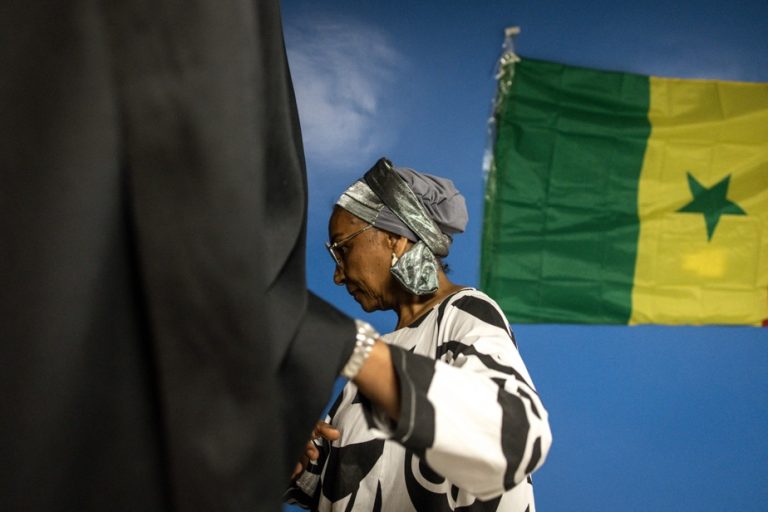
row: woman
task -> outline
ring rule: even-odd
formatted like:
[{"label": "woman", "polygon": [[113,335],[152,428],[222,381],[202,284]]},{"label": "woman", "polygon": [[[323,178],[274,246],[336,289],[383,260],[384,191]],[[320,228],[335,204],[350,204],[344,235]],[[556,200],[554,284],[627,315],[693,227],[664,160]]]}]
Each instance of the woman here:
[{"label": "woman", "polygon": [[468,218],[463,198],[448,180],[394,166],[382,158],[365,176],[343,192],[330,218],[328,248],[336,263],[334,282],[345,287],[365,311],[394,309],[398,318],[396,330],[379,338],[368,325],[360,323],[357,349],[342,373],[350,379],[323,423],[319,423],[307,448],[308,459],[298,467],[285,500],[314,510],[442,511],[449,510],[534,511],[530,474],[542,464],[552,442],[547,417],[501,311],[494,301],[478,290],[454,284],[447,278],[440,259],[448,254],[452,234],[463,231]]}]

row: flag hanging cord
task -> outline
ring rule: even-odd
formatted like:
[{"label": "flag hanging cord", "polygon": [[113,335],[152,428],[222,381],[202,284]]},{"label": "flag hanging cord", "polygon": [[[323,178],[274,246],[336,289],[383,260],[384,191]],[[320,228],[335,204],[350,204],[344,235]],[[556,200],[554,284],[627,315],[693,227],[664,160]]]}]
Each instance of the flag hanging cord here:
[{"label": "flag hanging cord", "polygon": [[496,75],[496,80],[499,80],[500,92],[506,93],[507,90],[511,84],[511,76],[509,76],[507,80],[501,81],[506,65],[513,62],[518,62],[520,59],[514,50],[514,45],[515,37],[519,35],[521,31],[520,26],[512,26],[506,28],[504,32],[505,38],[502,47],[502,52],[497,64]]},{"label": "flag hanging cord", "polygon": [[519,35],[521,31],[520,26],[511,26],[505,28],[501,54],[496,67],[495,78],[497,82],[497,90],[494,98],[492,102],[491,114],[488,122],[488,136],[483,161],[483,173],[484,181],[486,181],[492,165],[493,157],[493,147],[495,140],[495,135],[496,131],[495,120],[498,108],[502,99],[506,94],[512,82],[512,74],[510,73],[504,78],[504,72],[510,63],[518,62],[520,59],[514,51],[514,43],[515,37]]},{"label": "flag hanging cord", "polygon": [[514,41],[516,36],[520,34],[521,30],[519,26],[512,26],[506,28],[504,32],[505,38],[502,48],[502,55],[500,65],[504,63],[506,56],[507,61],[512,60],[516,61],[520,58],[514,53]]}]

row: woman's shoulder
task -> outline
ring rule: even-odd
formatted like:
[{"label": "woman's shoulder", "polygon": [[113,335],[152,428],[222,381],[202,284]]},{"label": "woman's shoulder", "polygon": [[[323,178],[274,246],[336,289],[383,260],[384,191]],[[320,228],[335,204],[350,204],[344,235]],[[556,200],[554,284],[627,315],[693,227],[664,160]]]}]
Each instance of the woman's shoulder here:
[{"label": "woman's shoulder", "polygon": [[450,295],[440,306],[444,310],[441,317],[447,316],[449,312],[455,312],[459,315],[466,315],[503,329],[508,331],[508,322],[501,308],[492,298],[482,291],[472,287],[465,287]]},{"label": "woman's shoulder", "polygon": [[442,303],[447,307],[465,307],[469,305],[476,305],[480,307],[485,307],[490,306],[499,310],[501,309],[495,300],[482,291],[476,288],[467,286],[462,288],[448,296]]}]

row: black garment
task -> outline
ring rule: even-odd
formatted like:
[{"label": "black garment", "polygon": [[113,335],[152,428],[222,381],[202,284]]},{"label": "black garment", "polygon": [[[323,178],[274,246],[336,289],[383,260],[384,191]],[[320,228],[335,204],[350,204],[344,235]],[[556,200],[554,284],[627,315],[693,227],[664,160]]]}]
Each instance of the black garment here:
[{"label": "black garment", "polygon": [[205,510],[279,510],[279,495],[308,434],[354,341],[354,322],[307,292],[304,277],[306,186],[300,133],[276,0],[75,0],[11,1],[0,7],[0,316],[2,374],[0,389],[0,510],[93,510],[106,511]]}]

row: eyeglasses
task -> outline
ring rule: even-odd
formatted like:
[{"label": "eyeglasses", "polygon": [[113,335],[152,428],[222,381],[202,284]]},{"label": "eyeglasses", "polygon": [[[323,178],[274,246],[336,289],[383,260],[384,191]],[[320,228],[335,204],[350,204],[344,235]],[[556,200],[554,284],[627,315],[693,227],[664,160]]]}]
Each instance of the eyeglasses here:
[{"label": "eyeglasses", "polygon": [[339,241],[333,243],[327,242],[325,244],[331,256],[334,260],[337,266],[343,267],[343,261],[341,253],[337,252],[338,249],[347,243],[360,234],[369,229],[374,225],[370,224],[355,232],[349,236]]}]

